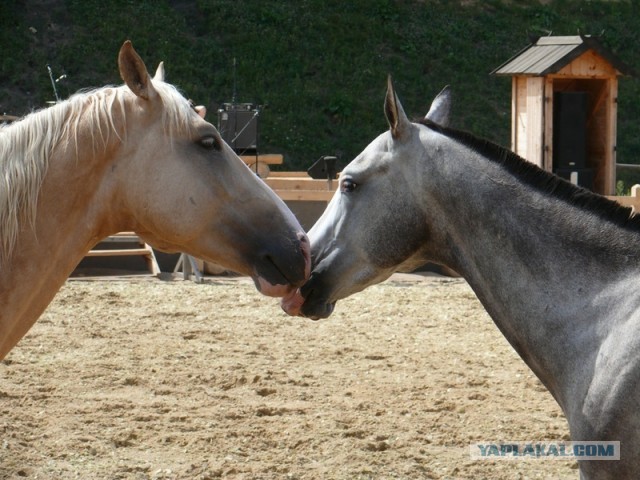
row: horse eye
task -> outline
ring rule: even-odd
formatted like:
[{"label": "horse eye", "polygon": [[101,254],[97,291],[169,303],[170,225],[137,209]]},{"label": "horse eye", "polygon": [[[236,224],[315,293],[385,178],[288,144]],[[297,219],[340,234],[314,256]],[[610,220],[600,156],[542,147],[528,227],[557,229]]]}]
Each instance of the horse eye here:
[{"label": "horse eye", "polygon": [[200,140],[200,144],[205,148],[210,150],[214,149],[216,150],[220,150],[220,146],[217,140],[214,136],[207,136],[209,137],[205,137]]},{"label": "horse eye", "polygon": [[341,183],[340,190],[341,188],[341,192],[345,193],[349,193],[354,192],[358,185],[355,182],[350,179],[344,179]]}]

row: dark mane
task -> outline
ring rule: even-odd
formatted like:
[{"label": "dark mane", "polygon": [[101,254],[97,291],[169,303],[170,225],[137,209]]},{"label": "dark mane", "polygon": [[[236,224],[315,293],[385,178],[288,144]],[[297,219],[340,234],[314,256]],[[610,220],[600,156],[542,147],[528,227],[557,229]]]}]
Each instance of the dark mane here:
[{"label": "dark mane", "polygon": [[572,184],[565,180],[544,170],[507,149],[492,142],[475,136],[470,133],[439,125],[427,119],[421,119],[418,123],[425,126],[466,146],[489,160],[497,163],[524,183],[536,189],[544,194],[549,195],[583,209],[603,219],[614,223],[622,228],[640,231],[640,216],[635,216],[630,207],[626,207],[590,191]]}]

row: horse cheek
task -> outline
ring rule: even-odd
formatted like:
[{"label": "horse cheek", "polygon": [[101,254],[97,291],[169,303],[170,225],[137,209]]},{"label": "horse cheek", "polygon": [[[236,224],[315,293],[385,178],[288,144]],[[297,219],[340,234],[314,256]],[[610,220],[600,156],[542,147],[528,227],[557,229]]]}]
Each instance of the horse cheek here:
[{"label": "horse cheek", "polygon": [[427,223],[423,213],[404,201],[400,201],[392,208],[383,209],[382,214],[378,216],[371,235],[366,236],[365,247],[369,261],[378,268],[385,269],[396,267],[422,249],[428,237]]}]

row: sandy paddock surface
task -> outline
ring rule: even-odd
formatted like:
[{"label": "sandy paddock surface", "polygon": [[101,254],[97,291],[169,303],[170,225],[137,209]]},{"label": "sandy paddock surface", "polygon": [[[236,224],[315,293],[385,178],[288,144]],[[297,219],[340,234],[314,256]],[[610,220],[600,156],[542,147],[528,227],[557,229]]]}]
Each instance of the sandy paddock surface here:
[{"label": "sandy paddock surface", "polygon": [[558,406],[498,332],[464,280],[407,276],[395,278],[339,303],[332,318],[319,322],[286,317],[275,300],[260,296],[246,279],[209,279],[200,285],[180,280],[135,279],[121,280],[73,280],[68,282],[36,325],[0,366],[0,478],[21,479],[416,479],[465,478],[473,479],[578,478],[576,464],[568,461],[480,461],[469,458],[470,442],[566,440],[568,428]]}]

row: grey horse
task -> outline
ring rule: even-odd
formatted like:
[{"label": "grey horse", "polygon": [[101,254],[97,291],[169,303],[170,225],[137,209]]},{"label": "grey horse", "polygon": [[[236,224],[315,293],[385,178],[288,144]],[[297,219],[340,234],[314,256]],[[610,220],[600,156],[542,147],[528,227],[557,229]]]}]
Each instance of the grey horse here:
[{"label": "grey horse", "polygon": [[390,129],[378,137],[341,172],[338,191],[310,233],[313,267],[309,281],[299,290],[282,301],[286,312],[315,319],[329,317],[337,301],[384,280],[394,272],[430,262],[442,264],[461,274],[469,283],[501,332],[556,399],[568,419],[572,441],[620,441],[620,461],[579,461],[581,479],[623,479],[640,477],[640,220],[618,204],[559,179],[501,147],[449,127],[450,94],[447,88],[434,100],[426,117],[416,124],[408,120],[389,79],[384,108]]}]

